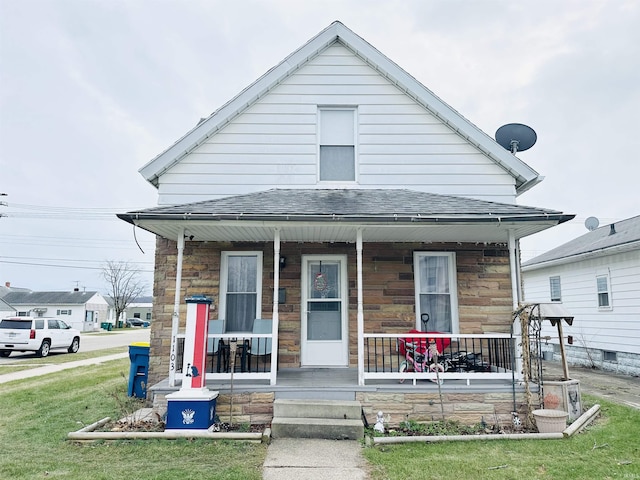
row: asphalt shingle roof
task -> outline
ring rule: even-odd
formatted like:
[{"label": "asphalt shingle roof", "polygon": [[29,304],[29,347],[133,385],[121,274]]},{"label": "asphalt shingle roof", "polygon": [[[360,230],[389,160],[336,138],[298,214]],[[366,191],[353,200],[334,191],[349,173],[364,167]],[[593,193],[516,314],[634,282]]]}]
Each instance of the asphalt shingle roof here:
[{"label": "asphalt shingle roof", "polygon": [[32,291],[28,292],[11,292],[6,295],[3,300],[13,306],[22,305],[71,305],[75,304],[82,305],[89,301],[98,292],[37,292]]},{"label": "asphalt shingle roof", "polygon": [[459,217],[492,215],[497,216],[562,215],[559,211],[445,195],[401,189],[273,189],[265,191],[200,202],[152,208],[129,213],[123,216],[129,216],[137,213],[152,216],[202,215],[221,216],[237,215],[239,220],[245,215],[278,216],[357,216],[361,217],[400,216],[422,216],[429,217],[440,216]]},{"label": "asphalt shingle roof", "polygon": [[[600,227],[532,259],[523,263],[523,267],[560,259],[582,254],[601,251],[635,242],[640,242],[640,216],[636,216],[616,223]],[[614,232],[613,234],[611,225],[613,225]]]}]

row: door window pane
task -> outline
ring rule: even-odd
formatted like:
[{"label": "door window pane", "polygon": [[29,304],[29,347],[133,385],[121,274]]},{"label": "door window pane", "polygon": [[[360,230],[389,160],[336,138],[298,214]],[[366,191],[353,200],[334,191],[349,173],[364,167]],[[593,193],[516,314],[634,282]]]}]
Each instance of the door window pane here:
[{"label": "door window pane", "polygon": [[308,284],[309,288],[309,293],[308,297],[311,299],[330,298],[340,298],[340,291],[339,287],[340,283],[339,272],[340,274],[339,263],[335,262],[310,262],[308,270],[309,272]]},{"label": "door window pane", "polygon": [[307,340],[342,340],[341,303],[336,301],[322,302],[310,302],[309,306],[307,330]]}]

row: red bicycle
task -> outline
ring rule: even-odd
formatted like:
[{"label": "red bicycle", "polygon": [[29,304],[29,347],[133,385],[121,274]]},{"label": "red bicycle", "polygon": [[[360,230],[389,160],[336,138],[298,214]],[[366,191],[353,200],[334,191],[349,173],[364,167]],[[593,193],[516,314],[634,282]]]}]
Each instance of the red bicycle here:
[{"label": "red bicycle", "polygon": [[[399,370],[400,373],[409,372],[427,372],[436,373],[436,380],[430,380],[442,385],[443,380],[439,378],[439,373],[445,373],[445,368],[444,364],[438,362],[438,359],[450,344],[450,339],[446,338],[416,338],[407,337],[398,339],[399,353],[405,357],[404,361],[400,363]],[[421,315],[421,320],[425,329],[429,320],[429,315],[426,313]],[[410,334],[421,334],[428,333],[436,334],[441,332],[434,332],[420,331],[415,329],[408,332]],[[401,378],[400,383],[405,381]]]}]

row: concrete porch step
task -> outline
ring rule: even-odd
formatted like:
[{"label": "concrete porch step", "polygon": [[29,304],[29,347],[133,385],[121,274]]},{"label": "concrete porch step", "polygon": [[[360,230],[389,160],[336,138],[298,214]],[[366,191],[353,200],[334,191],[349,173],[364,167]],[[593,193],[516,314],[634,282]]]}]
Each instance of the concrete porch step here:
[{"label": "concrete porch step", "polygon": [[308,418],[288,417],[274,417],[271,424],[271,432],[273,438],[309,438],[322,439],[345,440],[361,440],[364,436],[364,426],[361,420],[343,419]]},{"label": "concrete porch step", "polygon": [[362,408],[360,403],[356,401],[332,400],[277,399],[276,399],[274,403],[274,414],[272,422],[272,434],[274,438],[308,438],[331,439],[362,439],[364,435],[364,427],[361,416]]},{"label": "concrete porch step", "polygon": [[350,419],[354,420],[361,419],[361,414],[362,408],[360,402],[345,400],[322,400],[300,399],[276,399],[274,402],[274,417],[314,418],[325,419]]}]

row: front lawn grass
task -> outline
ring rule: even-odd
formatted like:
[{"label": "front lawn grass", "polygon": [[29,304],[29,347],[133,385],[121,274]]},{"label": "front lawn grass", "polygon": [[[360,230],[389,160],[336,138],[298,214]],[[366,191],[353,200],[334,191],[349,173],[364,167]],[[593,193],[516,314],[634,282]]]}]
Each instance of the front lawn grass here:
[{"label": "front lawn grass", "polygon": [[17,479],[51,478],[104,480],[129,478],[142,479],[206,479],[257,480],[261,478],[261,469],[266,453],[266,445],[204,440],[162,440],[122,441],[95,443],[76,443],[66,440],[66,434],[108,416],[116,419],[129,412],[121,412],[128,385],[129,359],[122,359],[99,365],[73,369],[45,376],[0,385],[0,478]]},{"label": "front lawn grass", "polygon": [[[128,351],[128,346],[122,346],[102,350],[80,351],[74,354],[55,350],[44,358],[38,357],[34,354],[31,358],[19,357],[15,357],[16,363],[7,363],[0,365],[0,374],[11,373],[31,369],[40,366],[55,364],[60,364],[75,361],[107,356],[119,353],[124,353]],[[13,359],[9,356],[8,361]]]},{"label": "front lawn grass", "polygon": [[599,403],[602,409],[600,418],[581,433],[568,439],[556,440],[509,440],[433,443],[429,444],[413,443],[377,446],[363,451],[371,466],[373,480],[406,480],[497,479],[640,479],[640,411],[584,395],[582,400],[590,405]]}]

